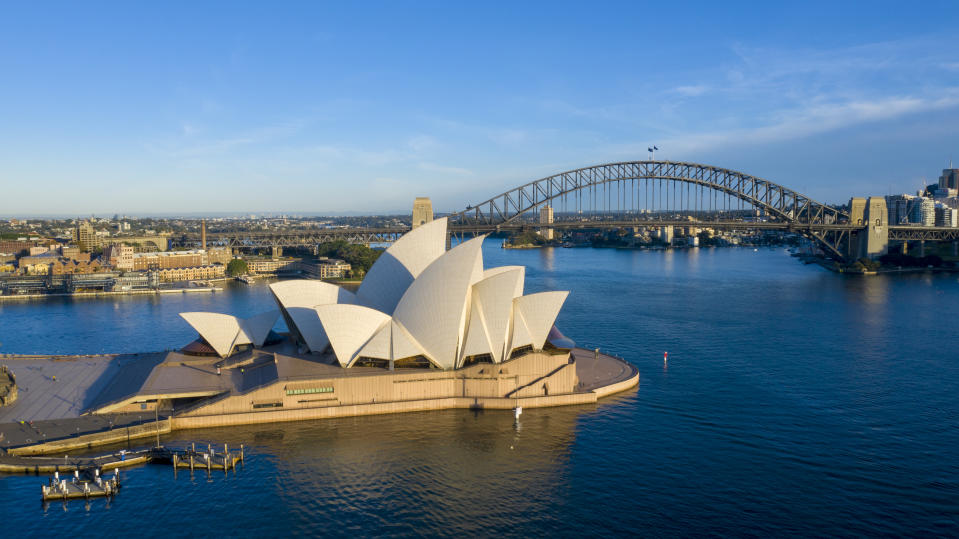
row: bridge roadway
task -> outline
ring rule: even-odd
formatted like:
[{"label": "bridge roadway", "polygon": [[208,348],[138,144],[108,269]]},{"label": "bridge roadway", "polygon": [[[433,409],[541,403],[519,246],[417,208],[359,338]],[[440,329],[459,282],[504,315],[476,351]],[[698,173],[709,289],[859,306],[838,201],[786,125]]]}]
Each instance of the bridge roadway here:
[{"label": "bridge roadway", "polygon": [[[856,232],[864,227],[847,224],[811,224],[770,221],[756,222],[728,220],[720,221],[692,221],[675,219],[665,220],[595,220],[559,221],[549,224],[516,221],[498,224],[450,224],[450,232],[457,237],[497,232],[511,232],[549,228],[559,231],[576,230],[605,230],[622,228],[667,226],[709,228],[721,230],[758,231],[779,231],[784,233],[837,232]],[[321,243],[342,240],[352,243],[390,243],[409,231],[410,227],[384,227],[362,228],[311,229],[268,232],[261,231],[251,232],[238,231],[234,232],[207,233],[208,244],[242,248],[293,247],[312,246]],[[959,241],[959,228],[906,226],[891,226],[889,230],[889,241]],[[198,234],[189,234],[174,239],[174,245],[191,246],[199,244],[200,238]]]}]

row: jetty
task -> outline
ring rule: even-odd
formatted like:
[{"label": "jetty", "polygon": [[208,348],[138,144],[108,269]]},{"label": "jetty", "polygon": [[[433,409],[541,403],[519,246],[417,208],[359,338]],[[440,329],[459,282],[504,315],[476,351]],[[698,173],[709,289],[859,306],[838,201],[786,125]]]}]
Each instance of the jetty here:
[{"label": "jetty", "polygon": [[163,448],[154,448],[151,463],[171,463],[174,469],[187,468],[192,472],[196,469],[217,470],[235,470],[237,463],[244,462],[244,449],[242,443],[239,452],[230,452],[227,444],[223,444],[223,451],[219,452],[210,444],[206,445],[205,452],[202,447],[198,451],[194,442],[189,449],[180,450]]},{"label": "jetty", "polygon": [[[235,471],[238,464],[243,464],[245,459],[244,447],[241,443],[238,451],[230,451],[226,443],[219,452],[211,443],[198,449],[196,443],[192,443],[189,448],[178,449],[161,446],[131,451],[124,450],[99,456],[75,458],[61,457],[0,455],[0,473],[13,474],[43,474],[52,473],[47,485],[41,485],[42,501],[82,499],[116,496],[120,488],[119,468],[145,464],[172,464],[175,473],[179,468],[189,468],[191,474],[197,470],[206,470],[208,475],[214,470]],[[107,479],[102,475],[109,470],[115,471],[112,478]],[[69,480],[61,477],[61,473],[73,475]]]},{"label": "jetty", "polygon": [[112,497],[120,490],[119,472],[115,472],[113,477],[105,480],[100,474],[99,468],[95,468],[90,472],[86,472],[81,476],[79,470],[75,470],[72,480],[68,481],[60,477],[59,472],[55,472],[46,486],[41,486],[42,501],[80,499],[87,499],[95,497]]}]

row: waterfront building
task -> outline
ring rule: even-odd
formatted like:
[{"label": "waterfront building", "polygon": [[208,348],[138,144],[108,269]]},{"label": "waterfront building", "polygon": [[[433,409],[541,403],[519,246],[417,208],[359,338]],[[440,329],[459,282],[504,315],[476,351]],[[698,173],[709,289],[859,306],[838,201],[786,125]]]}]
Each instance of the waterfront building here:
[{"label": "waterfront building", "polygon": [[674,228],[671,224],[666,226],[662,226],[657,228],[656,233],[656,238],[664,243],[668,244],[672,244],[674,237]]},{"label": "waterfront building", "polygon": [[[150,253],[135,253],[133,256],[133,269],[137,271],[152,269],[175,268],[184,268],[211,265],[210,255],[205,250],[198,250],[154,252]],[[223,263],[223,252],[220,251],[215,262]],[[229,258],[225,259],[228,263]]]},{"label": "waterfront building", "polygon": [[258,258],[250,257],[243,260],[247,263],[248,272],[255,274],[271,274],[279,272],[290,272],[299,271],[299,259],[293,258]]},{"label": "waterfront building", "polygon": [[309,261],[300,261],[298,267],[301,272],[306,276],[317,279],[341,279],[349,276],[352,270],[351,264],[339,259],[333,259],[325,257],[320,257],[317,261],[313,262]]},{"label": "waterfront building", "polygon": [[134,270],[134,247],[129,245],[114,244],[109,246],[104,250],[103,257],[106,264],[120,270]]},{"label": "waterfront building", "polygon": [[228,248],[218,248],[205,249],[208,264],[220,264],[227,265],[234,257],[231,250]]},{"label": "waterfront building", "polygon": [[433,211],[431,201],[431,199],[427,197],[416,197],[413,207],[412,216],[412,227],[416,228],[425,224],[433,221]]},{"label": "waterfront building", "polygon": [[221,264],[214,264],[210,265],[205,265],[186,267],[170,267],[157,269],[156,272],[161,282],[187,281],[213,279],[225,277],[225,266]]}]

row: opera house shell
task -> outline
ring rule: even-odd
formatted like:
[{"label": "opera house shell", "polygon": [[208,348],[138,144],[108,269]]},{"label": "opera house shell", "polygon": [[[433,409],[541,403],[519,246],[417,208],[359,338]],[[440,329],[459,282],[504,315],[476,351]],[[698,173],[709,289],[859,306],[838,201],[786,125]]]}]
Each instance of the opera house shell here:
[{"label": "opera house shell", "polygon": [[[521,265],[484,269],[481,247],[485,236],[473,238],[446,251],[447,219],[432,221],[407,233],[381,254],[355,293],[333,284],[312,280],[289,280],[269,285],[291,335],[301,353],[332,354],[339,366],[426,367],[451,370],[477,363],[501,363],[529,350],[542,350],[568,292],[556,291],[524,295],[525,270]],[[246,346],[261,347],[279,314],[275,311],[244,319],[216,313],[181,313],[219,357],[227,357]]]}]

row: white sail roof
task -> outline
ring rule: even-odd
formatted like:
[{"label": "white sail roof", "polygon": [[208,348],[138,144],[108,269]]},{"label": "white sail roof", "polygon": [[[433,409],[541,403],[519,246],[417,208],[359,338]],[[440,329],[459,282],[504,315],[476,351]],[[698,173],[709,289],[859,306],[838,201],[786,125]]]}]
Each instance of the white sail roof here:
[{"label": "white sail roof", "polygon": [[284,310],[289,317],[289,322],[293,327],[289,328],[298,334],[309,350],[318,353],[322,352],[329,344],[329,340],[315,309],[311,307],[290,307]]},{"label": "white sail roof", "polygon": [[391,324],[392,334],[392,349],[393,359],[401,359],[425,354],[424,348],[417,341],[405,328],[394,319]]},{"label": "white sail roof", "polygon": [[[518,297],[513,300],[514,310],[514,343],[510,345],[514,349],[529,343],[534,349],[542,349],[549,333],[569,293],[568,291],[549,291]],[[516,344],[515,338],[518,333],[515,326],[517,316],[522,319],[529,338],[528,343]]]},{"label": "white sail roof", "polygon": [[220,313],[200,312],[179,313],[221,357],[228,357],[236,346],[247,344],[262,346],[278,316],[278,311],[269,311],[247,319],[240,319],[234,316]]},{"label": "white sail roof", "polygon": [[516,349],[526,346],[533,346],[533,339],[520,310],[516,308],[514,303],[514,308],[511,323],[511,332],[509,350],[504,360],[509,358],[509,353]]},{"label": "white sail roof", "polygon": [[383,326],[389,327],[390,317],[383,313],[363,306],[339,304],[317,306],[316,312],[325,330],[337,359],[343,367],[349,366],[357,358],[357,353],[377,332]]},{"label": "white sail roof", "polygon": [[418,342],[429,359],[442,368],[447,369],[455,368],[466,319],[471,285],[482,277],[482,243],[485,237],[478,237],[458,245],[430,264],[405,292],[395,310],[394,317]]},{"label": "white sail roof", "polygon": [[382,253],[368,272],[357,293],[360,304],[392,315],[404,292],[428,266],[445,252],[446,246],[447,218],[441,218],[418,227],[401,237]]},{"label": "white sail roof", "polygon": [[494,363],[503,361],[509,333],[513,306],[513,300],[517,291],[521,293],[523,272],[522,267],[507,267],[502,271],[495,272],[485,271],[484,278],[472,287],[471,312],[464,347],[459,364],[468,356],[490,354]]},{"label": "white sail roof", "polygon": [[248,338],[251,344],[258,347],[262,346],[276,322],[280,312],[276,310],[272,310],[243,320],[240,323],[241,327]]},{"label": "white sail roof", "polygon": [[314,280],[299,279],[276,282],[269,286],[291,331],[314,352],[321,352],[330,343],[314,309],[317,305],[336,304],[356,304],[356,296],[351,292],[339,286],[326,282]]},{"label": "white sail roof", "polygon": [[390,360],[402,359],[424,354],[423,349],[395,320],[391,320],[390,324],[384,325],[377,332],[356,355],[355,360],[360,357]]},{"label": "white sail roof", "polygon": [[303,279],[281,281],[270,284],[271,291],[281,307],[312,307],[325,304],[344,303],[351,304],[356,303],[355,294],[339,286],[323,281]]},{"label": "white sail roof", "polygon": [[503,266],[486,269],[483,273],[483,278],[484,280],[500,273],[512,271],[519,271],[520,273],[513,293],[513,297],[518,297],[523,295],[525,278],[525,266],[519,266],[515,265],[513,266]]}]

